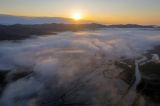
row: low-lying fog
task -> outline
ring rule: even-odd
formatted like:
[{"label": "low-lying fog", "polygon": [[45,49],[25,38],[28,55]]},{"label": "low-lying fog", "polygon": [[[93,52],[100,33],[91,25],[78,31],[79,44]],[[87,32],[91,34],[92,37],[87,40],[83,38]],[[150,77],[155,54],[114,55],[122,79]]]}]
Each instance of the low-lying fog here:
[{"label": "low-lying fog", "polygon": [[[1,95],[0,102],[0,106],[34,106],[38,105],[51,106],[64,103],[66,104],[83,103],[92,105],[95,104],[113,104],[120,100],[124,92],[129,85],[120,80],[115,77],[119,72],[115,70],[106,75],[105,77],[102,75],[103,71],[109,68],[114,68],[114,66],[109,66],[110,63],[109,60],[114,60],[118,59],[122,56],[125,56],[129,58],[134,58],[140,56],[144,52],[149,49],[157,45],[160,45],[160,30],[150,29],[102,29],[104,30],[89,31],[71,32],[67,32],[59,33],[56,35],[43,36],[36,38],[32,39],[28,39],[15,42],[7,41],[0,41],[0,70],[12,70],[7,76],[6,80],[10,82],[5,86]],[[33,71],[33,73],[28,76],[12,82],[12,77],[15,73],[20,71]]]}]

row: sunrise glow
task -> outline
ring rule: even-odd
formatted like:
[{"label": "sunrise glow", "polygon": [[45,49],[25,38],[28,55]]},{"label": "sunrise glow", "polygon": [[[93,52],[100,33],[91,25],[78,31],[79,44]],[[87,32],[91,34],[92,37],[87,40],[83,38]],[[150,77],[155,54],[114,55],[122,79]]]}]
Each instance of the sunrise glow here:
[{"label": "sunrise glow", "polygon": [[81,15],[79,13],[75,13],[71,18],[76,19],[74,20],[78,20],[82,19]]}]

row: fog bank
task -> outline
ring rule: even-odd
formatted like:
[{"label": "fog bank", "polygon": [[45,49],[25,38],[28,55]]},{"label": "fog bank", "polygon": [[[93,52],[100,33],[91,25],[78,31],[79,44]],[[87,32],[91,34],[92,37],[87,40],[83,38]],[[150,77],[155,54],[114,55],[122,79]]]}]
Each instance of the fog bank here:
[{"label": "fog bank", "polygon": [[[59,33],[56,35],[52,35],[39,37],[35,39],[29,39],[18,41],[20,42],[2,41],[0,43],[0,70],[11,70],[16,73],[20,71],[31,71],[32,73],[25,77],[15,81],[10,81],[10,82],[3,91],[0,100],[0,105],[7,106],[34,106],[38,105],[51,106],[64,103],[67,104],[72,104],[76,103],[83,104],[112,104],[118,102],[129,85],[120,80],[115,77],[121,71],[115,68],[115,66],[111,65],[112,61],[116,60],[125,55],[128,58],[135,58],[139,56],[147,50],[152,48],[157,45],[160,45],[160,31],[152,29],[115,29],[108,29],[87,31],[73,32],[67,32]],[[15,75],[10,72],[10,76]]]}]

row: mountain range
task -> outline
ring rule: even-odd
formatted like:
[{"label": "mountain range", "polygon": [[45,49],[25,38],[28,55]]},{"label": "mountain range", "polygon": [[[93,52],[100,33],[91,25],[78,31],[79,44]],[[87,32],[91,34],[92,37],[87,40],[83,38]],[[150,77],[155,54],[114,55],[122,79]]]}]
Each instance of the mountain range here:
[{"label": "mountain range", "polygon": [[93,23],[93,21],[86,20],[80,19],[82,20],[77,21],[71,18],[55,17],[32,17],[22,16],[18,16],[10,15],[0,14],[0,24],[6,25],[21,24],[40,24],[53,23],[57,23],[72,24],[76,24],[74,23],[79,24]]}]

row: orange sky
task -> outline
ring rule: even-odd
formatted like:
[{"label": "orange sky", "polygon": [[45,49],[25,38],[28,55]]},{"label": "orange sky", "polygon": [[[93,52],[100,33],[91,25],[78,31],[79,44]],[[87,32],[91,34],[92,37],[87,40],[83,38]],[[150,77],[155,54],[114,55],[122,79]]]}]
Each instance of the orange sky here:
[{"label": "orange sky", "polygon": [[104,23],[113,24],[129,24],[127,23],[134,24],[157,25],[160,25],[160,0],[0,0],[0,13],[10,14],[14,15],[31,16],[40,16],[61,17],[72,17],[74,13],[79,13],[84,19],[89,20],[97,21],[106,24]]}]

